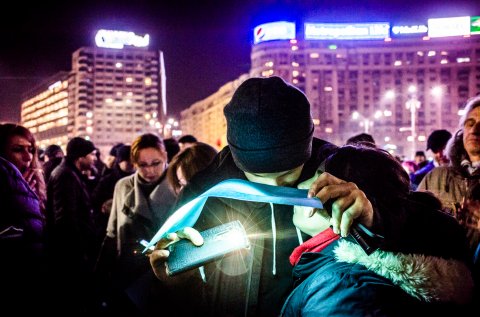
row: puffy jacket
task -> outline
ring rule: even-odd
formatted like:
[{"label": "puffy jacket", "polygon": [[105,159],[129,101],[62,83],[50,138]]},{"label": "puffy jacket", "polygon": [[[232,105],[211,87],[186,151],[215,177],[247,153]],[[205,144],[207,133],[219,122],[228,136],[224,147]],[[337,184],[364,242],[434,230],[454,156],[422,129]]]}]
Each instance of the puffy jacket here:
[{"label": "puffy jacket", "polygon": [[281,316],[359,316],[406,316],[411,315],[454,316],[465,316],[469,304],[473,295],[473,279],[470,271],[463,261],[450,258],[444,258],[428,255],[408,254],[378,250],[369,256],[356,244],[344,239],[339,239],[318,253],[304,253],[295,268],[293,273],[298,285],[286,301]]},{"label": "puffy jacket", "polygon": [[43,254],[45,233],[45,219],[41,212],[39,199],[24,179],[16,167],[4,158],[0,157],[0,193],[2,203],[0,217],[0,237],[3,247],[11,246],[7,248],[12,252],[8,252],[4,247],[1,251],[9,255],[2,262],[7,259],[24,258],[27,254],[34,255],[39,255]]}]

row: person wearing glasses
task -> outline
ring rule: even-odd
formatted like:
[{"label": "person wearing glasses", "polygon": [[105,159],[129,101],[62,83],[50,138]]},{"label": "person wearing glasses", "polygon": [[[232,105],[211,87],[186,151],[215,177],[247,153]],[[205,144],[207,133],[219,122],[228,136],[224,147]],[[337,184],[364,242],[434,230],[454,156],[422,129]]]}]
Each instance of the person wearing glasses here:
[{"label": "person wearing glasses", "polygon": [[134,174],[120,179],[115,186],[112,207],[109,218],[105,238],[97,266],[97,272],[111,271],[114,290],[113,300],[110,304],[112,310],[131,311],[134,315],[137,309],[126,296],[125,290],[134,282],[146,272],[150,270],[148,257],[141,253],[142,247],[139,242],[143,239],[150,239],[167,218],[169,211],[175,200],[175,195],[168,185],[166,176],[167,160],[167,153],[162,139],[153,134],[143,134],[135,139],[131,146],[131,160],[136,170]]}]

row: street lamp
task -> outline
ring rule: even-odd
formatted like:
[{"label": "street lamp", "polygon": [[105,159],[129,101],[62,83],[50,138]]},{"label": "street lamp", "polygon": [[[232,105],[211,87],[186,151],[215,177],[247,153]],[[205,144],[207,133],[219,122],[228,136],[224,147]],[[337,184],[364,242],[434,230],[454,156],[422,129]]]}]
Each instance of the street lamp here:
[{"label": "street lamp", "polygon": [[164,138],[170,138],[175,134],[178,132],[176,132],[179,125],[178,121],[177,121],[173,118],[169,118],[164,126],[163,133]]},{"label": "street lamp", "polygon": [[[371,125],[373,127],[374,120],[369,118],[366,118],[357,111],[354,111],[352,114],[352,119],[355,120],[361,120],[360,125],[361,126],[363,126],[364,130],[364,132],[368,134]],[[373,117],[375,118],[373,119],[379,119],[383,115],[381,111],[379,110],[377,111],[376,111]]]},{"label": "street lamp", "polygon": [[419,109],[421,104],[416,95],[417,87],[413,85],[411,85],[408,89],[409,94],[409,98],[406,103],[406,108],[410,110],[411,117],[410,122],[411,120],[410,133],[411,131],[410,138],[412,143],[411,148],[411,158],[415,157],[416,149],[416,113],[417,109]]},{"label": "street lamp", "polygon": [[158,112],[154,111],[150,113],[146,113],[144,116],[146,121],[146,128],[147,132],[156,133],[158,133],[163,136],[162,134],[163,129],[163,125],[159,119],[158,116]]}]

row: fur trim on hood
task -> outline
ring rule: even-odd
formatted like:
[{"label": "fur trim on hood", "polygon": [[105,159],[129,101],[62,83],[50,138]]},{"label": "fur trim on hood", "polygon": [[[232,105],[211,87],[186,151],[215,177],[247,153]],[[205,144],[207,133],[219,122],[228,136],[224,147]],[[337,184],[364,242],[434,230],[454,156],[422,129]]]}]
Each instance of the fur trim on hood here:
[{"label": "fur trim on hood", "polygon": [[338,244],[334,251],[337,261],[360,264],[377,274],[392,281],[392,283],[400,287],[408,294],[426,302],[446,302],[460,304],[468,303],[471,299],[473,292],[474,285],[471,272],[463,262],[452,259],[445,259],[438,257],[415,254],[407,254],[390,252],[377,250],[368,257],[359,245],[342,239]]}]

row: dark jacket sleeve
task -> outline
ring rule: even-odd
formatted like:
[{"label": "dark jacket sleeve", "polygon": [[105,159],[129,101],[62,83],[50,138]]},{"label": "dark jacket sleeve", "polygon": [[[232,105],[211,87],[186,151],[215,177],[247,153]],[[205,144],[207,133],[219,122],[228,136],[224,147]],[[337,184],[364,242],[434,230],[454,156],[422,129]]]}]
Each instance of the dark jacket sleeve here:
[{"label": "dark jacket sleeve", "polygon": [[89,196],[78,177],[70,171],[56,174],[49,184],[50,190],[49,194],[52,201],[51,205],[53,218],[53,226],[55,234],[55,239],[59,246],[66,244],[69,249],[88,250],[92,242],[95,238],[95,231],[93,222]]}]

